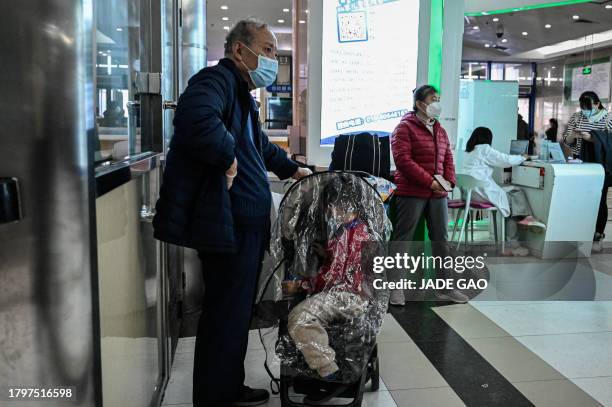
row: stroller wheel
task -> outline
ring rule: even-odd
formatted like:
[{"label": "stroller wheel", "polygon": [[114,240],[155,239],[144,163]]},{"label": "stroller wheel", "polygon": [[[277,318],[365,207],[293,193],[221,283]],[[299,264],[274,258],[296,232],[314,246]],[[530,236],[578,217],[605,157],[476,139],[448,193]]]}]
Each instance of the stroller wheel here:
[{"label": "stroller wheel", "polygon": [[379,390],[380,384],[379,362],[378,355],[378,349],[377,344],[375,344],[369,359],[367,366],[367,372],[368,378],[371,383],[370,391],[375,392]]},{"label": "stroller wheel", "polygon": [[371,370],[370,375],[371,387],[371,391],[374,392],[378,391],[380,386],[380,385],[379,362],[378,357],[374,357],[371,361]]}]

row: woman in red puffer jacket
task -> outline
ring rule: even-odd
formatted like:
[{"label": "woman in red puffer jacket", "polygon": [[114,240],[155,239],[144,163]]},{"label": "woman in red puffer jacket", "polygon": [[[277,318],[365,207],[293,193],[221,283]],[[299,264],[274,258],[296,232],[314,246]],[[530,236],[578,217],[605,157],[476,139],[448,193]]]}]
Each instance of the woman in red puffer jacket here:
[{"label": "woman in red puffer jacket", "polygon": [[[434,249],[434,255],[446,256],[446,243],[448,236],[447,192],[441,184],[447,184],[447,187],[454,188],[456,180],[453,157],[450,142],[447,135],[438,120],[441,111],[438,92],[433,86],[425,85],[414,91],[414,110],[403,117],[391,137],[392,152],[396,167],[395,181],[397,188],[395,192],[396,220],[394,235],[396,241],[412,241],[421,217],[425,217],[428,233]],[[441,299],[464,303],[468,298],[456,291],[446,290],[435,294]],[[403,305],[405,300],[403,290],[396,290],[391,292],[391,305]],[[440,183],[434,178],[443,177]]]}]

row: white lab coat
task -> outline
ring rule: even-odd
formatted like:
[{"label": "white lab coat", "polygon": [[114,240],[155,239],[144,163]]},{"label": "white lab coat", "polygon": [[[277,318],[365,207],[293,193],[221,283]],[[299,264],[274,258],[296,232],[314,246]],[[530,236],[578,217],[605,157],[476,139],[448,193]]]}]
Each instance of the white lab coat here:
[{"label": "white lab coat", "polygon": [[471,176],[478,180],[487,182],[487,186],[474,188],[472,195],[472,200],[483,200],[488,201],[495,205],[502,213],[505,218],[510,215],[510,207],[506,193],[492,178],[493,171],[495,167],[505,168],[515,166],[520,164],[526,159],[519,155],[511,155],[502,153],[494,149],[489,144],[481,144],[476,146],[474,150],[464,155],[463,173]]}]

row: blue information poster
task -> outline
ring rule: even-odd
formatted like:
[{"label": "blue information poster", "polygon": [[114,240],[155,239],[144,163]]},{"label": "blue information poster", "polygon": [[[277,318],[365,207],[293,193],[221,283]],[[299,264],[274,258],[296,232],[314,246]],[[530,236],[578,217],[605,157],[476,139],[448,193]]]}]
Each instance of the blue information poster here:
[{"label": "blue information poster", "polygon": [[419,1],[411,0],[332,0],[323,2],[322,96],[321,115],[321,145],[333,145],[335,138],[341,134],[368,132],[386,135],[391,133],[402,116],[410,110],[412,105],[412,91],[416,86],[418,45]]}]

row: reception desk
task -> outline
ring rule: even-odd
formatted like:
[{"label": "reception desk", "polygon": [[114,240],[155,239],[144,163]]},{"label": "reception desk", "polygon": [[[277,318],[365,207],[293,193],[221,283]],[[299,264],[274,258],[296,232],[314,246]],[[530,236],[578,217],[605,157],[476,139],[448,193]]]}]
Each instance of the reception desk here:
[{"label": "reception desk", "polygon": [[535,256],[546,259],[551,258],[570,258],[590,256],[596,221],[604,178],[604,170],[600,164],[554,164],[542,162],[527,162],[512,169],[512,184],[521,187],[525,193],[535,217],[546,224],[546,231],[539,233],[530,229],[521,230],[519,237]]}]

